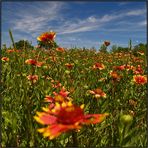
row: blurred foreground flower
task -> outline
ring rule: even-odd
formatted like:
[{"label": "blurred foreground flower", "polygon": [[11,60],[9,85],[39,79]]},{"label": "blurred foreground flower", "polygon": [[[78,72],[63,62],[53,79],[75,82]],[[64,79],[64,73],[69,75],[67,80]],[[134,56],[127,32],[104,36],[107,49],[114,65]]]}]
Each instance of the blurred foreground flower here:
[{"label": "blurred foreground flower", "polygon": [[91,114],[85,115],[83,109],[84,105],[79,106],[81,107],[75,105],[70,102],[65,102],[61,104],[59,104],[57,103],[53,109],[48,108],[44,108],[42,109],[46,112],[37,112],[37,116],[34,116],[34,119],[38,122],[44,125],[48,125],[47,127],[38,129],[38,132],[43,133],[44,138],[45,137],[48,137],[50,140],[55,138],[62,134],[63,132],[67,132],[67,131],[76,129],[77,130],[81,128],[83,124],[94,124],[102,122],[105,118],[105,117],[109,115],[108,113],[100,114]]}]

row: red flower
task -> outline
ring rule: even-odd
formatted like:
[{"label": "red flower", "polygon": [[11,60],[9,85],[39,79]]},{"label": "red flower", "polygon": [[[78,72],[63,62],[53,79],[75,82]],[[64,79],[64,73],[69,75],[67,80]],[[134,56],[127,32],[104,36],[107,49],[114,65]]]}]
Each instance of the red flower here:
[{"label": "red flower", "polygon": [[8,62],[9,60],[9,58],[7,57],[3,57],[0,59],[4,62]]},{"label": "red flower", "polygon": [[138,75],[134,75],[136,76],[133,76],[133,82],[139,85],[143,85],[147,83],[147,76]]},{"label": "red flower", "polygon": [[40,123],[44,125],[48,125],[48,126],[44,128],[38,129],[38,132],[43,133],[44,138],[45,137],[49,137],[49,139],[53,139],[57,137],[63,133],[64,132],[66,132],[70,130],[79,129],[81,128],[83,124],[94,124],[102,122],[108,114],[107,113],[103,114],[93,114],[85,115],[83,109],[83,105],[79,106],[81,107],[75,105],[70,102],[66,102],[68,103],[56,104],[55,107],[51,110],[48,108],[44,108],[42,109],[46,112],[37,112],[37,116],[34,116],[35,120]]},{"label": "red flower", "polygon": [[44,63],[43,62],[39,62],[33,59],[29,59],[25,61],[25,63],[30,65],[34,65],[38,67],[41,67]]},{"label": "red flower", "polygon": [[110,42],[108,41],[104,41],[104,45],[107,46],[111,45],[110,44]]},{"label": "red flower", "polygon": [[121,78],[121,77],[116,71],[112,71],[111,70],[110,75],[113,79],[114,80],[115,80],[119,81]]},{"label": "red flower", "polygon": [[115,66],[114,69],[117,70],[124,70],[125,69],[125,65],[120,65],[122,66]]},{"label": "red flower", "polygon": [[89,93],[95,95],[95,98],[100,98],[101,97],[106,98],[106,94],[101,90],[103,89],[98,88],[94,90],[89,90]]},{"label": "red flower", "polygon": [[59,47],[55,49],[57,50],[55,51],[64,52],[65,50],[65,49],[61,47]]},{"label": "red flower", "polygon": [[70,63],[66,63],[65,66],[70,69],[74,66],[73,62],[72,64]]},{"label": "red flower", "polygon": [[66,101],[69,101],[71,98],[68,97],[68,94],[71,92],[66,91],[66,90],[63,86],[59,93],[53,92],[54,96],[55,97],[47,96],[45,98],[46,103],[47,102],[54,103],[59,102],[57,103],[62,103]]},{"label": "red flower", "polygon": [[33,82],[34,84],[38,79],[38,75],[29,75],[28,74],[27,79]]},{"label": "red flower", "polygon": [[51,31],[52,32],[46,32],[42,34],[38,37],[37,38],[38,42],[39,41],[45,42],[52,41],[55,39],[56,35],[56,33]]},{"label": "red flower", "polygon": [[97,69],[101,70],[105,69],[105,68],[104,64],[100,63],[97,63],[93,65],[93,69]]},{"label": "red flower", "polygon": [[27,64],[32,65],[36,65],[37,61],[32,59],[29,59],[24,62]]},{"label": "red flower", "polygon": [[139,64],[135,70],[134,69],[134,74],[143,74],[144,72],[140,65]]},{"label": "red flower", "polygon": [[18,52],[20,52],[20,50],[10,49],[11,50],[6,50],[7,53]]}]

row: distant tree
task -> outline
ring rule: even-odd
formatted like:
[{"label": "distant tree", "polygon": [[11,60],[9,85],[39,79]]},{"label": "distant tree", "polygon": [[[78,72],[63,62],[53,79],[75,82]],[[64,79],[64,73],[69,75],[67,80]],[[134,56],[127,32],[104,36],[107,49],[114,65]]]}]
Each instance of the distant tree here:
[{"label": "distant tree", "polygon": [[2,49],[5,49],[3,50],[7,49],[6,44],[3,44],[2,47]]},{"label": "distant tree", "polygon": [[111,52],[116,52],[118,48],[117,45],[113,45],[111,48]]},{"label": "distant tree", "polygon": [[28,49],[33,49],[34,48],[28,40],[21,40],[19,41],[14,43],[15,47],[18,49],[25,49],[23,48]]}]

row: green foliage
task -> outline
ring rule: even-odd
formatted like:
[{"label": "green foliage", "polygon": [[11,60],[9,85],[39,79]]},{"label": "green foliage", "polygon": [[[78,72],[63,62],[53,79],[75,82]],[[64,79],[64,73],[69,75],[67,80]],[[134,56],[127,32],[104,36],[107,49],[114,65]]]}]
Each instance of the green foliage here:
[{"label": "green foliage", "polygon": [[27,41],[23,40],[21,40],[19,41],[14,43],[14,44],[16,48],[17,49],[21,49],[19,50],[25,49],[29,49],[29,50],[34,48],[29,41],[25,40]]},{"label": "green foliage", "polygon": [[[107,53],[102,52],[98,54],[95,50],[80,49],[74,48],[61,53],[54,51],[55,45],[53,48],[53,53],[52,54],[45,50],[40,49],[30,50],[30,46],[20,52],[7,53],[6,50],[2,50],[2,56],[10,58],[9,62],[2,63],[2,80],[1,95],[3,96],[2,107],[2,147],[67,147],[72,146],[72,137],[70,133],[65,133],[53,140],[49,140],[37,132],[37,129],[41,127],[34,119],[33,117],[37,111],[41,111],[41,107],[49,104],[44,102],[45,95],[52,95],[54,91],[58,91],[60,88],[55,89],[51,80],[58,81],[70,92],[69,96],[73,98],[73,102],[79,105],[84,104],[85,113],[93,114],[94,113],[103,113],[107,112],[110,113],[109,117],[100,124],[85,126],[77,133],[77,138],[79,147],[123,147],[127,146],[136,147],[146,147],[147,142],[146,109],[146,85],[136,85],[132,83],[133,75],[134,75],[132,71],[120,70],[116,72],[122,76],[120,80],[116,81],[111,77],[110,72],[114,70],[114,66],[118,66],[126,64],[129,64],[135,67],[140,64],[145,73],[146,66],[144,60],[145,56],[137,55],[140,60],[135,62],[135,57],[131,52],[129,55],[129,49],[118,47],[118,52],[123,50],[127,51],[120,56],[115,53]],[[107,97],[97,99],[92,95],[88,93],[91,90],[95,89],[100,88],[105,92]],[[133,116],[131,124],[125,127],[120,122],[120,116],[124,114]],[[25,64],[26,59],[36,59],[41,62],[44,62],[43,66],[39,67]],[[26,78],[33,73],[37,74],[39,78],[37,82],[33,84]],[[94,70],[93,66],[96,62],[105,64],[105,69],[101,70],[98,69]],[[75,65],[70,69],[65,66],[66,63],[72,63]],[[132,99],[136,103],[134,104],[128,103]],[[19,46],[23,48],[23,43]],[[56,59],[52,60],[54,56]],[[106,52],[105,48],[102,49]]]},{"label": "green foliage", "polygon": [[103,43],[103,46],[102,44],[99,51],[105,53],[107,53],[107,45],[106,47]]}]

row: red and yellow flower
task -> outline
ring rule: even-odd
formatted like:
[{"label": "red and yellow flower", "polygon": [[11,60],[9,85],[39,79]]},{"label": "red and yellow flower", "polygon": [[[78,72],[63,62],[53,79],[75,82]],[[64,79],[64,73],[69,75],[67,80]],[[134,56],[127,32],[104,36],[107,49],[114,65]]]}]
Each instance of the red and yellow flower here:
[{"label": "red and yellow flower", "polygon": [[28,74],[27,79],[33,82],[34,83],[36,83],[38,79],[38,75],[29,75]]},{"label": "red and yellow flower", "polygon": [[67,132],[71,130],[77,130],[81,128],[83,124],[96,124],[102,122],[105,118],[105,117],[109,115],[108,113],[100,114],[91,114],[85,115],[83,109],[84,105],[79,106],[81,107],[75,105],[70,102],[65,102],[61,104],[59,104],[57,103],[54,107],[53,109],[47,108],[43,108],[44,112],[37,112],[37,115],[33,118],[39,123],[45,125],[47,125],[47,127],[42,128],[38,129],[38,132],[42,133],[44,137],[48,137],[50,140],[55,138],[62,134],[63,132]]},{"label": "red and yellow flower", "polygon": [[104,93],[102,89],[98,88],[97,89],[91,90],[89,90],[89,93],[94,95],[96,99],[97,98],[101,98],[100,97],[106,98],[106,94]]},{"label": "red and yellow flower", "polygon": [[139,85],[143,85],[147,83],[147,76],[143,75],[145,76],[139,75],[134,75],[133,77],[133,81],[134,83]]},{"label": "red and yellow flower", "polygon": [[110,44],[110,41],[104,41],[104,45],[107,46],[111,45]]},{"label": "red and yellow flower", "polygon": [[111,76],[113,80],[115,80],[119,81],[121,78],[121,76],[115,71],[111,71],[110,73],[110,77]]},{"label": "red and yellow flower", "polygon": [[43,42],[54,41],[55,37],[56,37],[56,33],[52,31],[48,32],[46,32],[42,33],[38,38],[37,36],[37,40]]},{"label": "red and yellow flower", "polygon": [[39,67],[40,67],[45,63],[41,62],[37,61],[37,60],[32,59],[28,59],[24,62],[29,65],[33,65]]},{"label": "red and yellow flower", "polygon": [[93,65],[93,69],[97,69],[101,70],[105,69],[105,68],[104,64],[100,63],[96,63]]},{"label": "red and yellow flower", "polygon": [[59,48],[56,48],[56,51],[60,52],[64,52],[65,50],[65,49],[61,47],[57,47]]},{"label": "red and yellow flower", "polygon": [[75,65],[72,63],[66,63],[65,66],[70,69],[73,69],[71,68]]},{"label": "red and yellow flower", "polygon": [[3,57],[0,59],[4,62],[8,62],[9,60],[9,58],[7,57]]}]

